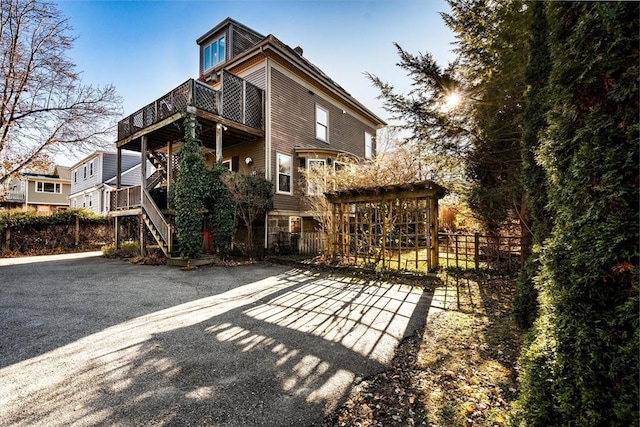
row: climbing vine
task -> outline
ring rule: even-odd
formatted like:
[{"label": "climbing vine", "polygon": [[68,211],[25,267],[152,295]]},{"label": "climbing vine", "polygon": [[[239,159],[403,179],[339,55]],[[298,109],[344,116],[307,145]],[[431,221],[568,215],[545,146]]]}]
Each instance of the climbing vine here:
[{"label": "climbing vine", "polygon": [[192,114],[186,114],[184,121],[185,129],[184,144],[178,152],[179,164],[179,171],[173,193],[173,202],[176,212],[175,224],[178,235],[181,258],[196,258],[200,256],[202,251],[202,226],[204,214],[204,206],[203,199],[207,182],[207,172],[204,158],[200,150],[197,136],[198,126],[197,119]]}]

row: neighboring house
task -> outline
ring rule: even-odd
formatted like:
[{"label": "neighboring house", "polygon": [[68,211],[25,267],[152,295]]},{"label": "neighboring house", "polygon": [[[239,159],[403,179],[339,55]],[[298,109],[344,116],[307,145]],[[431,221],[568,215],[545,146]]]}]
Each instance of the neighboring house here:
[{"label": "neighboring house", "polygon": [[[282,232],[304,233],[315,230],[316,224],[303,198],[307,189],[300,181],[299,168],[318,167],[335,167],[337,155],[348,153],[364,159],[376,156],[375,133],[386,123],[354,98],[333,80],[305,58],[300,47],[292,48],[272,35],[264,36],[228,17],[197,40],[200,62],[200,78],[188,80],[166,95],[147,105],[118,123],[118,153],[125,149],[144,153],[163,173],[163,181],[157,185],[165,189],[173,184],[176,152],[184,135],[184,113],[196,115],[201,128],[199,135],[207,162],[221,161],[234,171],[261,175],[273,182],[275,187],[274,210],[269,213],[264,224],[264,247],[270,247]],[[157,240],[167,249],[171,244],[170,220],[151,203],[152,197],[146,195],[153,187],[142,190],[138,200],[122,196],[112,208],[111,216],[140,214],[158,235]]]},{"label": "neighboring house", "polygon": [[52,171],[42,172],[24,172],[17,178],[11,180],[7,186],[6,197],[0,204],[2,209],[20,209],[24,211],[35,212],[46,215],[70,208],[68,197],[70,193],[71,184],[70,179],[70,172],[68,167],[56,165]]},{"label": "neighboring house", "polygon": [[[71,208],[84,208],[106,216],[110,209],[111,190],[116,188],[117,164],[117,153],[108,151],[97,151],[71,166],[71,191],[69,197],[69,204]],[[139,186],[141,182],[140,163],[140,153],[124,151],[121,154],[121,187]],[[150,174],[152,170],[150,162],[146,170]]]}]

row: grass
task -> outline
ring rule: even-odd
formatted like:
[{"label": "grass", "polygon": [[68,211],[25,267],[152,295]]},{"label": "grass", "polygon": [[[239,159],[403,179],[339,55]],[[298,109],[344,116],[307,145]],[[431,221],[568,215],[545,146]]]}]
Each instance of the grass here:
[{"label": "grass", "polygon": [[511,404],[517,394],[516,372],[515,367],[522,337],[511,315],[511,303],[515,289],[515,279],[486,273],[467,273],[458,271],[440,274],[441,283],[435,289],[425,329],[422,334],[408,338],[400,344],[390,369],[363,381],[356,388],[344,405],[326,419],[323,426],[385,426],[389,425],[416,426],[504,426],[508,421]]}]

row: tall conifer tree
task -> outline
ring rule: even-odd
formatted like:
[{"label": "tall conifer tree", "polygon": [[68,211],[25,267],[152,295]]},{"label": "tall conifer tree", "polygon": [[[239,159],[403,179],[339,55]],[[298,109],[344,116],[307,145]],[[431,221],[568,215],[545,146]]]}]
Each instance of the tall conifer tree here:
[{"label": "tall conifer tree", "polygon": [[639,3],[623,3],[552,2],[547,5],[549,22],[551,26],[550,50],[553,61],[549,83],[550,105],[547,134],[541,149],[548,185],[549,206],[554,215],[553,230],[543,252],[540,282],[541,314],[534,327],[535,338],[523,353],[521,377],[522,392],[517,405],[515,424],[529,426],[546,425],[623,426],[638,425],[639,338],[638,334],[639,172],[639,145],[640,127],[638,116],[640,94],[638,89]]}]

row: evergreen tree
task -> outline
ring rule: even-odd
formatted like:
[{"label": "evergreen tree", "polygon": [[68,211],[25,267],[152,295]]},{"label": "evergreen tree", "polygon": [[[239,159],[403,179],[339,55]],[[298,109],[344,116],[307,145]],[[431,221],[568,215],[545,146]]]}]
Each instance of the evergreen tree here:
[{"label": "evergreen tree", "polygon": [[[521,326],[529,329],[537,316],[538,311],[537,292],[534,285],[534,279],[540,268],[539,256],[542,244],[550,232],[552,214],[547,208],[547,188],[545,172],[537,160],[540,143],[540,135],[546,126],[546,114],[548,110],[546,87],[551,67],[551,61],[547,39],[548,35],[548,27],[546,19],[544,2],[535,2],[530,5],[530,11],[532,15],[529,48],[530,55],[526,71],[527,92],[526,93],[524,115],[524,127],[522,139],[522,165],[521,178],[525,199],[522,217],[526,230],[522,237],[531,236],[534,245],[533,253],[525,253],[525,264],[519,275],[514,308],[516,319]],[[525,249],[532,244],[524,244]]]},{"label": "evergreen tree", "polygon": [[541,160],[547,175],[549,206],[554,216],[552,233],[544,249],[540,278],[540,315],[533,328],[534,338],[525,350],[521,359],[521,394],[516,406],[515,423],[521,425],[638,426],[639,376],[638,294],[639,214],[639,146],[640,127],[638,116],[640,94],[638,89],[639,3],[621,3],[552,2],[547,5],[551,36],[549,42],[552,64],[549,82],[550,108],[547,133],[541,148]]}]

